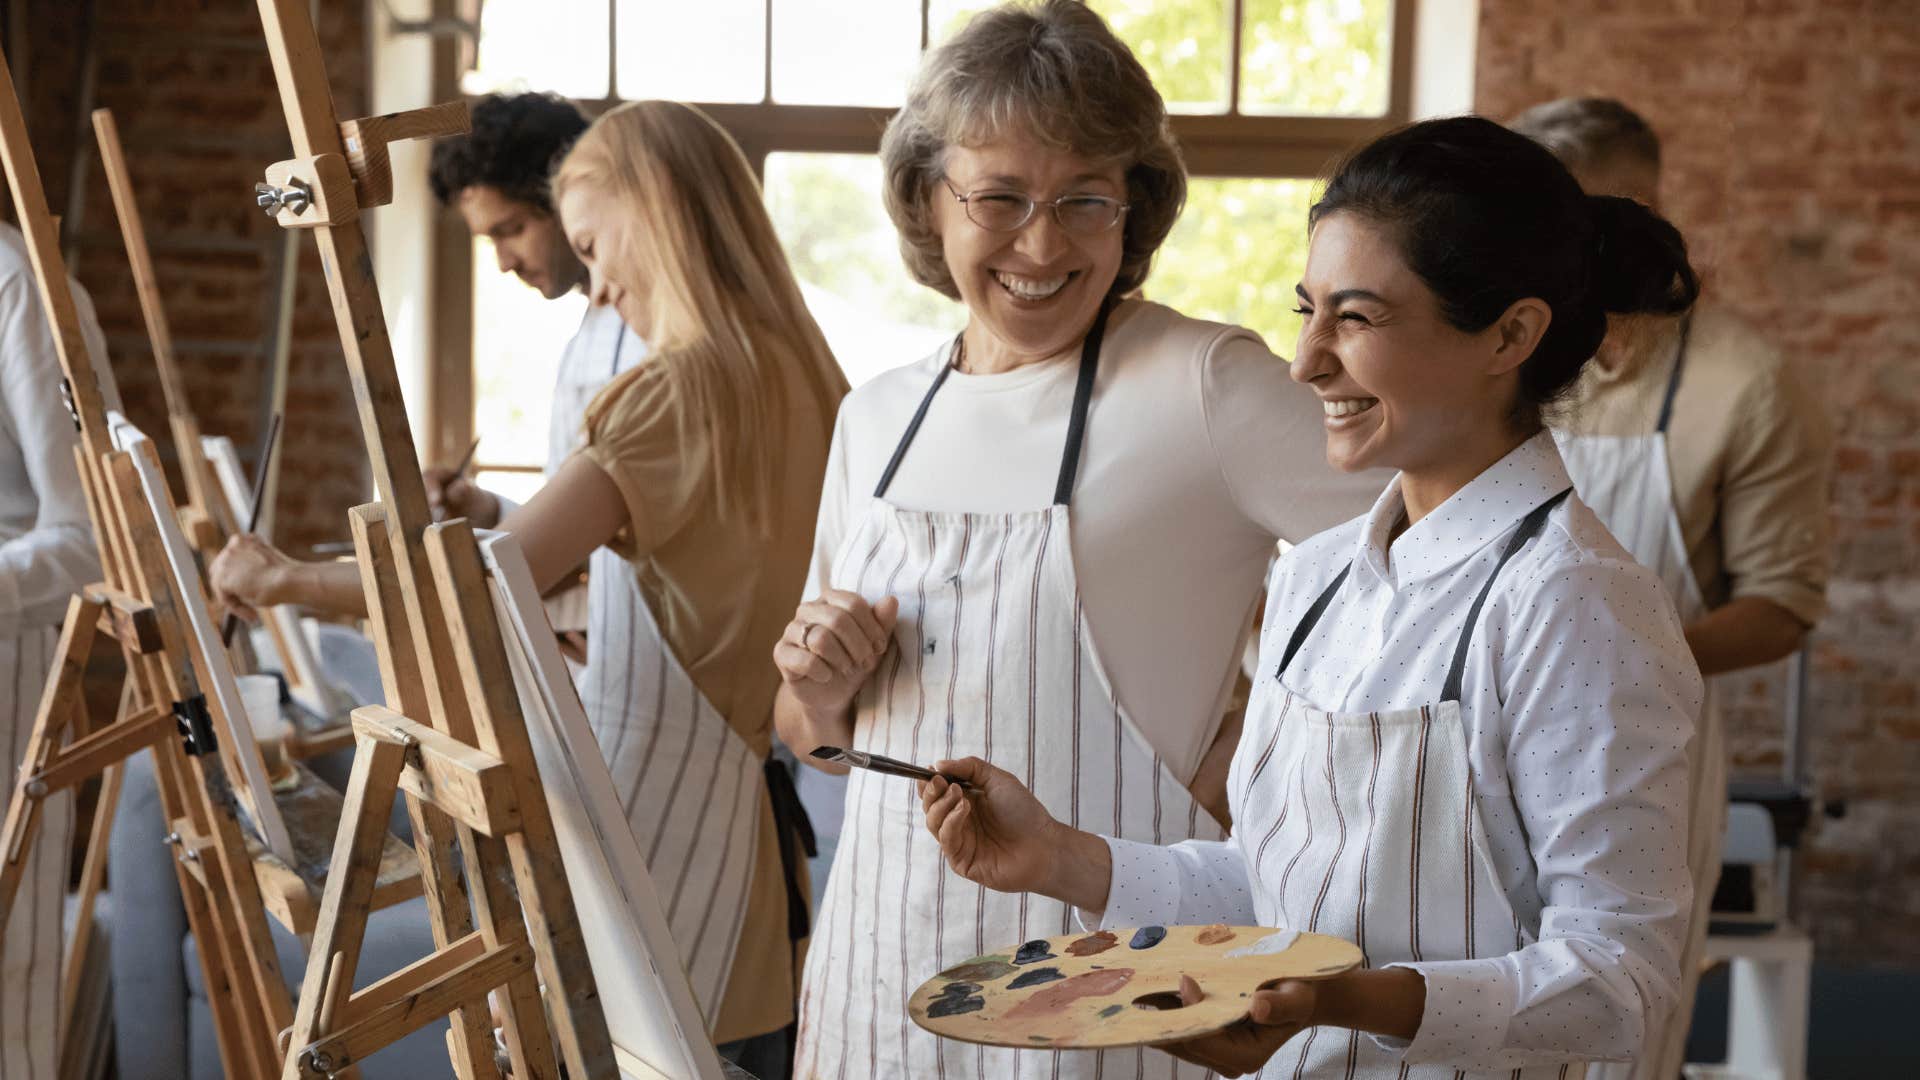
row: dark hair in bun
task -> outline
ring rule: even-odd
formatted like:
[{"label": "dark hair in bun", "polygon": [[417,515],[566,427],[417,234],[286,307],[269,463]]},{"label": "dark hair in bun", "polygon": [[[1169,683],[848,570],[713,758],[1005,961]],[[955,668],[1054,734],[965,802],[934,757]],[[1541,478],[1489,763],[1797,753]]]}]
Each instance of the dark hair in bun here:
[{"label": "dark hair in bun", "polygon": [[1473,333],[1489,326],[1517,300],[1537,297],[1553,311],[1550,327],[1521,369],[1516,418],[1531,427],[1542,411],[1570,388],[1607,333],[1607,314],[1681,314],[1696,302],[1700,286],[1679,231],[1649,208],[1631,199],[1587,195],[1554,155],[1532,140],[1483,118],[1469,116],[1426,121],[1403,127],[1367,144],[1344,159],[1310,214],[1310,225],[1338,211],[1358,214],[1389,229],[1412,270],[1437,297],[1443,317],[1456,328]]}]

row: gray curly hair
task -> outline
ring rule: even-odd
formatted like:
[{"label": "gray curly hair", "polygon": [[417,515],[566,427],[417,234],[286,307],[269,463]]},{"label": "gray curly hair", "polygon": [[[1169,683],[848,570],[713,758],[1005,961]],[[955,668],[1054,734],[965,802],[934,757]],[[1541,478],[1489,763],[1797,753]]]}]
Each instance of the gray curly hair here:
[{"label": "gray curly hair", "polygon": [[889,123],[881,142],[885,206],[898,231],[903,259],[915,280],[957,300],[960,293],[944,261],[941,241],[933,227],[931,199],[934,182],[944,176],[946,152],[953,146],[977,146],[1015,133],[1091,160],[1124,162],[1130,209],[1123,223],[1123,257],[1110,294],[1131,293],[1146,280],[1153,258],[1184,207],[1187,183],[1184,163],[1170,127],[1165,104],[1144,68],[1101,18],[1078,0],[1016,0],[975,16],[962,31],[924,55],[904,106]]}]

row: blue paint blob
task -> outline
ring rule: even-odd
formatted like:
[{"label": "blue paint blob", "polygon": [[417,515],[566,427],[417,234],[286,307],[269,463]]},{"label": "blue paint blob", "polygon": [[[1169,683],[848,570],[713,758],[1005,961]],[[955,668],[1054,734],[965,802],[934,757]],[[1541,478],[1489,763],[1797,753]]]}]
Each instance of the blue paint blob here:
[{"label": "blue paint blob", "polygon": [[1115,1004],[1107,1007],[1099,1012],[1098,1017],[1102,1019],[1110,1018],[1118,1014],[1124,1010],[1124,1006],[1119,1004]]},{"label": "blue paint blob", "polygon": [[1007,984],[1007,989],[1022,989],[1027,987],[1039,985],[1065,978],[1058,968],[1050,967],[1032,969],[1018,976]]},{"label": "blue paint blob", "polygon": [[1024,965],[1054,959],[1056,955],[1049,951],[1049,942],[1043,939],[1037,939],[1025,943],[1020,946],[1013,961],[1014,965]]},{"label": "blue paint blob", "polygon": [[975,1012],[984,1007],[984,998],[980,996],[956,995],[944,995],[930,1002],[927,1012],[928,1016],[935,1019]]},{"label": "blue paint blob", "polygon": [[1166,937],[1166,928],[1156,925],[1143,927],[1137,930],[1130,941],[1129,947],[1136,950],[1150,949],[1160,943]]}]

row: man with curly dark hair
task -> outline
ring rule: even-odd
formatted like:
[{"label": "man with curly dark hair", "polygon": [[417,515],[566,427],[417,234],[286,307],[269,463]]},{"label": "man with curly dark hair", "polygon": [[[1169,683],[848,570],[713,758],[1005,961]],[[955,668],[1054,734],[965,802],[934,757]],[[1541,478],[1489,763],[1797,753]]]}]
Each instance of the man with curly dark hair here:
[{"label": "man with curly dark hair", "polygon": [[[428,181],[438,201],[457,210],[473,235],[491,240],[501,273],[512,273],[548,299],[557,299],[585,285],[587,273],[569,246],[549,194],[550,171],[590,123],[574,104],[551,93],[491,94],[474,102],[469,133],[437,142],[432,153]],[[576,447],[586,406],[602,385],[643,358],[647,348],[611,307],[590,308],[561,359],[550,424],[549,473]],[[485,528],[497,524],[510,505],[503,498],[440,466],[425,470],[429,496],[446,516],[462,516]]]}]

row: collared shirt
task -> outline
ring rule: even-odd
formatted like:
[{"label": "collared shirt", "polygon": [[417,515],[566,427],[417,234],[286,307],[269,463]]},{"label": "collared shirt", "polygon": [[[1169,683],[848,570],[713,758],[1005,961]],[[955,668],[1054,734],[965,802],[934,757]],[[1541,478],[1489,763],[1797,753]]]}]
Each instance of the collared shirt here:
[{"label": "collared shirt", "polygon": [[[1426,1013],[1405,1060],[1502,1071],[1555,1056],[1570,1060],[1631,1057],[1639,1047],[1643,1018],[1672,1008],[1691,889],[1685,863],[1688,745],[1704,689],[1671,603],[1651,572],[1633,562],[1584,504],[1571,496],[1499,574],[1471,637],[1461,694],[1469,764],[1493,862],[1510,905],[1536,943],[1499,957],[1413,962],[1426,980]],[[1274,568],[1262,641],[1261,671],[1271,671],[1308,607],[1349,563],[1353,570],[1287,670],[1286,685],[1316,708],[1337,712],[1384,711],[1437,703],[1467,611],[1523,516],[1572,483],[1549,434],[1521,445],[1387,545],[1404,506],[1397,481],[1369,513],[1293,548]],[[1104,920],[1112,924],[1247,922],[1253,917],[1246,865],[1235,841],[1154,847],[1111,840],[1113,883]],[[1251,709],[1279,708],[1272,679],[1258,682]]]},{"label": "collared shirt", "polygon": [[600,390],[616,376],[638,365],[649,353],[645,342],[627,326],[614,307],[602,305],[588,308],[575,335],[568,342],[559,365],[550,416],[547,474],[550,478],[583,443],[586,409]]},{"label": "collared shirt", "polygon": [[[62,373],[49,325],[20,231],[0,223],[0,638],[11,638],[30,628],[58,625],[73,593],[100,574],[87,508],[72,452],[77,440],[73,421],[60,393]],[[84,338],[97,363],[104,363],[105,346],[90,300],[77,283],[71,284]]]},{"label": "collared shirt", "polygon": [[[1668,461],[1676,513],[1694,575],[1709,609],[1749,596],[1772,600],[1811,626],[1822,616],[1831,562],[1828,487],[1833,438],[1820,400],[1808,391],[1770,342],[1729,312],[1705,304],[1692,313],[1684,363],[1667,431]],[[1660,322],[1627,362],[1614,370],[1590,363],[1556,424],[1574,435],[1642,436],[1655,431],[1679,340],[1679,319]]]}]

